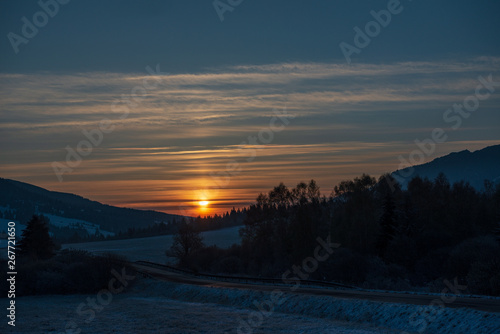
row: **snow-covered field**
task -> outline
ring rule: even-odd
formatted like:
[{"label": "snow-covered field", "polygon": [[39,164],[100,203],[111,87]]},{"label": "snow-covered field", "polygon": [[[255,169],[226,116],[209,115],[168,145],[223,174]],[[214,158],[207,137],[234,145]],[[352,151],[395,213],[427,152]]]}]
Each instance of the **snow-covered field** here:
[{"label": "snow-covered field", "polygon": [[105,236],[112,235],[115,233],[100,229],[99,225],[85,221],[77,219],[67,218],[54,215],[51,214],[41,213],[45,216],[50,219],[50,224],[59,227],[67,227],[76,229],[80,228],[85,230],[91,235],[95,234],[97,230],[98,231]]},{"label": "snow-covered field", "polygon": [[[79,249],[88,251],[99,254],[109,252],[115,253],[126,257],[132,261],[145,260],[160,263],[164,263],[168,260],[165,255],[165,251],[170,248],[173,242],[173,235],[164,236],[118,240],[70,244],[66,244],[61,247],[64,249]],[[241,243],[241,239],[239,235],[239,229],[242,227],[234,227],[213,231],[203,232],[202,234],[204,243],[208,246],[213,245],[224,248],[229,247],[233,244],[237,244]]]},{"label": "snow-covered field", "polygon": [[270,300],[270,292],[194,286],[156,281],[141,278],[136,280],[136,284],[120,294],[114,296],[109,305],[105,305],[101,311],[95,313],[95,318],[88,322],[90,318],[88,307],[82,308],[83,312],[77,313],[78,306],[97,296],[78,295],[60,296],[23,297],[17,299],[17,325],[15,329],[5,327],[1,332],[22,333],[65,333],[65,325],[73,323],[81,329],[81,333],[220,333],[271,333],[275,334],[308,333],[343,333],[347,334],[400,333],[437,333],[441,334],[462,333],[487,334],[500,333],[500,314],[463,309],[444,309],[423,327],[419,316],[415,317],[413,313],[422,314],[422,306],[384,303],[357,300],[305,295],[288,295],[280,305],[274,304],[272,312],[267,307],[263,316],[254,305]]}]

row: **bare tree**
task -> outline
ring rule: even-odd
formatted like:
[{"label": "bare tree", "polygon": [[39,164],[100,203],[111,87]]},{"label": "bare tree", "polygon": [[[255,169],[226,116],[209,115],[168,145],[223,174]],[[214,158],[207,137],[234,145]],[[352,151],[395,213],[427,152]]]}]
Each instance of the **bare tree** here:
[{"label": "bare tree", "polygon": [[180,224],[178,231],[175,235],[173,244],[170,249],[170,250],[166,252],[167,256],[174,256],[182,262],[193,252],[203,247],[204,247],[203,241],[199,231],[197,231],[193,225],[185,221]]}]

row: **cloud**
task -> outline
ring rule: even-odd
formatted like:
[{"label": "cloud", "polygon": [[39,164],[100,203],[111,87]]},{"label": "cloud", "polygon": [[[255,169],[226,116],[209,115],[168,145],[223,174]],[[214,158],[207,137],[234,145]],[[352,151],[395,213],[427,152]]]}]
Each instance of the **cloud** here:
[{"label": "cloud", "polygon": [[[225,171],[227,162],[239,158],[235,149],[268,126],[274,110],[286,108],[295,117],[283,132],[276,133],[272,143],[262,146],[255,161],[242,164],[243,174],[234,177],[225,191],[220,191],[217,196],[225,204],[230,197],[236,203],[250,202],[255,196],[255,192],[268,188],[280,180],[294,182],[314,177],[330,188],[341,178],[368,172],[376,174],[397,169],[397,156],[416,139],[426,135],[435,127],[443,126],[442,114],[447,108],[475,92],[478,76],[491,73],[498,79],[500,59],[491,57],[458,61],[344,65],[321,63],[292,63],[225,67],[202,73],[190,73],[158,76],[162,83],[154,89],[148,89],[145,95],[122,121],[111,108],[112,102],[129,99],[134,87],[140,87],[148,76],[144,73],[105,73],[99,72],[67,74],[40,73],[30,74],[0,74],[0,145],[3,157],[0,168],[3,177],[20,178],[42,186],[50,185],[59,190],[74,192],[78,189],[114,204],[127,203],[139,207],[162,207],[162,200],[181,205],[213,182],[209,174]],[[83,138],[82,131],[96,129],[101,119],[110,119],[116,127],[78,168],[60,185],[57,181],[49,164],[53,161],[65,161],[65,146],[75,147]],[[457,147],[453,142],[462,142],[475,148],[495,141],[500,96],[495,95],[481,104],[481,111],[469,119],[463,129],[454,133],[446,148]],[[163,183],[165,188],[154,187],[143,193],[141,189]],[[97,191],[85,184],[98,180]]]}]

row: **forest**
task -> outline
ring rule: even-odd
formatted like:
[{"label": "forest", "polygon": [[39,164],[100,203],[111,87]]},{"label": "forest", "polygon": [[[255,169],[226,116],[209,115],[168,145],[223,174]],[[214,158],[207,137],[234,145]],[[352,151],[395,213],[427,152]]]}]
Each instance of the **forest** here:
[{"label": "forest", "polygon": [[[413,290],[440,291],[446,280],[455,280],[467,286],[468,293],[495,295],[500,295],[500,186],[485,180],[484,191],[478,191],[466,182],[449,183],[443,173],[434,180],[413,177],[405,190],[389,175],[384,175],[377,179],[364,174],[353,179],[340,182],[328,196],[322,195],[315,181],[303,182],[290,189],[281,183],[266,194],[260,194],[253,205],[247,209],[243,227],[240,232],[243,244],[226,249],[195,243],[196,247],[186,247],[184,252],[177,252],[180,266],[194,271],[267,277],[281,277],[293,264],[299,264],[312,255],[319,237],[324,239],[328,238],[341,245],[326,261],[321,263],[310,275],[311,279],[339,282],[365,288],[397,290]],[[173,248],[178,248],[182,241],[178,236]]]}]

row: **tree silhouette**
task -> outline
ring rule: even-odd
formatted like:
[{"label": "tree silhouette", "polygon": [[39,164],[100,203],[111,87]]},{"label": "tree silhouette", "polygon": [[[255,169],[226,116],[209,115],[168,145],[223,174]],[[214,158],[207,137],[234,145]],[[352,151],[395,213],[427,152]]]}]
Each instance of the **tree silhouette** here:
[{"label": "tree silhouette", "polygon": [[42,215],[33,215],[32,219],[28,223],[22,234],[22,238],[18,245],[20,255],[28,258],[34,261],[47,259],[53,257],[55,246],[49,234],[49,222],[48,218]]},{"label": "tree silhouette", "polygon": [[383,209],[383,213],[380,219],[380,227],[381,229],[378,241],[377,247],[379,251],[380,256],[383,257],[386,249],[390,241],[393,239],[396,232],[395,206],[391,193],[387,193],[384,202]]},{"label": "tree silhouette", "polygon": [[185,221],[180,224],[178,231],[175,235],[173,244],[170,249],[170,252],[167,251],[167,256],[172,255],[179,259],[182,262],[194,251],[204,247],[201,235],[194,227],[193,225]]},{"label": "tree silhouette", "polygon": [[285,185],[281,182],[279,185],[269,192],[269,196],[268,196],[270,204],[272,205],[281,206],[286,206],[291,203],[292,198],[292,194]]}]

